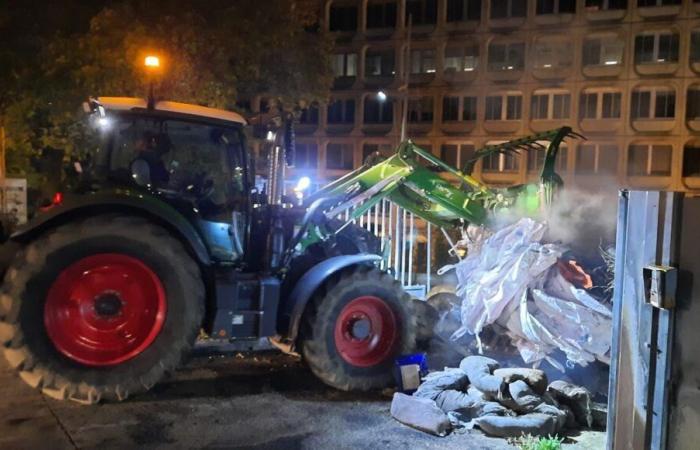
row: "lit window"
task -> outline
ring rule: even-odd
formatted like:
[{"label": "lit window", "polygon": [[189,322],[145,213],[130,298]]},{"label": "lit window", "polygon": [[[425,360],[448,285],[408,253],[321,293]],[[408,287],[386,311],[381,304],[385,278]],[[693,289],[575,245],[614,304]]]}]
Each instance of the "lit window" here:
[{"label": "lit window", "polygon": [[516,95],[494,96],[487,96],[486,101],[485,120],[520,120],[522,113],[522,95]]},{"label": "lit window", "polygon": [[678,33],[664,32],[646,33],[636,36],[635,41],[635,64],[641,64],[678,62],[679,44],[679,37]]},{"label": "lit window", "polygon": [[578,146],[576,154],[575,174],[590,175],[594,174],[603,175],[612,175],[616,174],[618,162],[618,149],[616,145],[608,144],[600,144],[586,143]]},{"label": "lit window", "polygon": [[357,28],[357,24],[358,10],[356,6],[332,5],[330,9],[329,26],[329,30],[334,32],[337,31],[344,32],[355,31]]},{"label": "lit window", "polygon": [[700,119],[700,86],[695,85],[689,88],[687,92],[686,102],[686,119],[695,121]]},{"label": "lit window", "polygon": [[474,157],[475,151],[474,145],[470,144],[443,144],[440,149],[440,159],[442,160],[451,166],[461,170],[463,170],[469,161]]},{"label": "lit window", "polygon": [[583,64],[587,66],[593,66],[600,65],[605,66],[622,64],[625,44],[617,35],[606,35],[606,36],[586,38],[583,47]]},{"label": "lit window", "polygon": [[700,177],[700,141],[694,141],[684,145],[683,160],[683,168],[682,177]]},{"label": "lit window", "polygon": [[329,103],[327,111],[327,124],[353,124],[355,119],[355,99],[347,99],[345,100],[336,100]]},{"label": "lit window", "polygon": [[295,148],[294,164],[296,168],[305,169],[315,169],[318,164],[318,149],[316,143],[309,143],[297,142]]},{"label": "lit window", "polygon": [[592,89],[588,89],[581,93],[579,101],[579,119],[619,119],[621,116],[621,93]]},{"label": "lit window", "polygon": [[627,8],[627,0],[585,0],[585,8],[590,11],[618,10]]},{"label": "lit window", "polygon": [[675,117],[675,92],[667,88],[644,88],[642,89],[636,89],[632,92],[631,113],[632,119],[666,119]]},{"label": "lit window", "polygon": [[391,124],[393,121],[393,103],[388,99],[381,101],[374,96],[369,96],[365,98],[364,105],[364,123],[369,124]]},{"label": "lit window", "polygon": [[571,66],[573,62],[573,52],[572,43],[568,41],[545,39],[538,39],[534,46],[534,52],[535,56],[534,65],[537,69],[567,68]]},{"label": "lit window", "polygon": [[411,74],[431,73],[435,73],[435,53],[433,49],[417,49],[411,51]]},{"label": "lit window", "polygon": [[478,61],[478,47],[475,45],[470,45],[468,46],[458,46],[460,47],[450,46],[445,48],[444,67],[444,71],[447,73],[471,72],[477,69]]},{"label": "lit window", "polygon": [[634,144],[629,146],[627,174],[631,176],[671,176],[672,150],[672,145],[656,145]]},{"label": "lit window", "polygon": [[490,18],[494,19],[517,18],[526,16],[527,1],[521,0],[491,0],[491,11]]},{"label": "lit window", "polygon": [[476,108],[477,98],[472,96],[465,97],[451,96],[445,96],[443,99],[443,122],[458,121],[476,121]]},{"label": "lit window", "polygon": [[447,22],[454,22],[477,21],[481,19],[481,0],[447,0]]},{"label": "lit window", "polygon": [[342,53],[333,55],[332,60],[332,67],[335,77],[355,77],[357,74],[357,54],[353,53]]},{"label": "lit window", "polygon": [[420,97],[422,98],[409,99],[408,104],[408,121],[412,123],[429,123],[433,121],[433,101],[432,97]]},{"label": "lit window", "polygon": [[406,0],[406,22],[411,16],[412,24],[415,25],[433,25],[436,23],[437,13],[437,0]]},{"label": "lit window", "polygon": [[560,14],[567,13],[571,14],[575,13],[576,9],[576,0],[537,0],[536,13],[537,15],[554,14]]},{"label": "lit window", "polygon": [[326,168],[332,170],[352,170],[354,165],[353,158],[354,149],[353,144],[345,143],[329,143],[326,148]]},{"label": "lit window", "polygon": [[531,118],[536,120],[559,119],[566,119],[570,117],[570,93],[547,92],[537,91],[531,96]]},{"label": "lit window", "polygon": [[500,71],[523,70],[524,66],[525,44],[523,43],[510,43],[506,44],[500,43],[491,43],[489,46],[488,61],[488,71]]},{"label": "lit window", "polygon": [[[532,148],[527,150],[527,170],[530,172],[540,172],[544,165],[544,160],[546,153],[546,149],[536,149]],[[568,156],[568,149],[565,143],[561,143],[559,148],[555,162],[555,171],[560,172],[567,172]],[[542,145],[546,147],[550,144],[549,141],[537,141]]]},{"label": "lit window", "polygon": [[367,6],[367,29],[386,28],[395,28],[396,24],[397,10],[397,6],[396,1],[381,1],[371,0]]},{"label": "lit window", "polygon": [[370,77],[393,77],[395,73],[395,69],[394,50],[377,51],[369,51],[368,49],[365,59],[365,76]]}]

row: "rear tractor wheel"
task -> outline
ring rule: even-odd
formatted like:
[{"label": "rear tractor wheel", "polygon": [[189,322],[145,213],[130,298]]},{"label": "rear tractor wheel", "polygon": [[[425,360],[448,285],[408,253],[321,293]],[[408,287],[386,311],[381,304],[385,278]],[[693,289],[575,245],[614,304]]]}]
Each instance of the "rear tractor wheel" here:
[{"label": "rear tractor wheel", "polygon": [[122,400],[133,394],[148,390],[168,372],[174,370],[193,345],[203,318],[204,292],[200,271],[181,243],[162,228],[140,218],[108,215],[92,218],[59,227],[47,233],[28,245],[18,254],[6,275],[0,298],[0,345],[10,365],[17,370],[24,381],[52,397],[94,404],[101,399]]},{"label": "rear tractor wheel", "polygon": [[342,390],[367,390],[386,387],[392,383],[394,362],[397,356],[410,353],[415,349],[416,333],[416,322],[412,310],[412,303],[409,296],[391,276],[374,268],[361,267],[344,272],[339,279],[329,281],[325,287],[313,300],[305,316],[301,347],[303,355],[314,374],[327,384]]}]

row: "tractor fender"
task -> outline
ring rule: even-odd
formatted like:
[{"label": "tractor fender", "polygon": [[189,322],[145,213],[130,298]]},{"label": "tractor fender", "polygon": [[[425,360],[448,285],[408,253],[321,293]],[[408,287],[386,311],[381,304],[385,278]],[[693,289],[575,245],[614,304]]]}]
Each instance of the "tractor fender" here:
[{"label": "tractor fender", "polygon": [[10,235],[9,240],[18,243],[25,243],[49,229],[79,218],[103,214],[114,213],[135,214],[152,220],[156,223],[174,232],[190,251],[199,263],[206,266],[211,264],[210,254],[199,232],[181,213],[171,206],[157,199],[144,195],[136,195],[112,193],[79,196],[68,198],[63,204],[53,206],[37,215]]},{"label": "tractor fender", "polygon": [[374,263],[383,259],[379,256],[374,254],[356,254],[352,255],[344,255],[331,257],[311,267],[297,282],[285,303],[284,314],[289,318],[288,337],[291,341],[296,340],[302,316],[307,304],[319,287],[332,275],[341,270],[350,266],[361,264]]}]

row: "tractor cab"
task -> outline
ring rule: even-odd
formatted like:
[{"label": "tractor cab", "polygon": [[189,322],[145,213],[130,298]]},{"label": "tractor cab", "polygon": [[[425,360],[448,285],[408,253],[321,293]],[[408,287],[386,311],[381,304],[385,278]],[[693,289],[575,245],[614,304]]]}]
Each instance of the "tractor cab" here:
[{"label": "tractor cab", "polygon": [[84,106],[89,115],[88,120],[98,142],[93,151],[75,166],[81,173],[80,189],[88,191],[114,190],[122,195],[148,196],[166,203],[174,208],[202,231],[215,259],[220,262],[238,262],[244,255],[245,237],[250,195],[254,178],[243,129],[247,122],[242,116],[234,112],[169,101],[159,101],[149,105],[145,99],[122,97],[101,97],[87,101]]}]

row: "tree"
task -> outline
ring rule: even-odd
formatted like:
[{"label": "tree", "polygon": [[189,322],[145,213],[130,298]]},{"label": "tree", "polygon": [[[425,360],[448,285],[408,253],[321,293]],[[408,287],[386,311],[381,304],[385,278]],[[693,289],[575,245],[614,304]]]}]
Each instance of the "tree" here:
[{"label": "tree", "polygon": [[327,95],[332,79],[329,60],[330,42],[317,28],[321,3],[313,0],[210,0],[206,1],[138,0],[83,2],[72,0],[71,14],[57,13],[49,1],[45,1],[48,11],[35,17],[31,14],[42,8],[33,2],[32,9],[19,7],[0,12],[0,35],[8,38],[13,44],[0,53],[0,60],[9,69],[0,71],[0,78],[8,87],[0,96],[0,117],[8,135],[8,172],[30,177],[30,184],[41,183],[33,178],[29,157],[45,146],[65,149],[68,154],[77,152],[83,144],[80,105],[89,95],[145,97],[148,83],[142,63],[148,51],[160,54],[165,68],[157,83],[157,97],[229,109],[234,108],[238,97],[265,93],[286,105],[323,99]]}]

